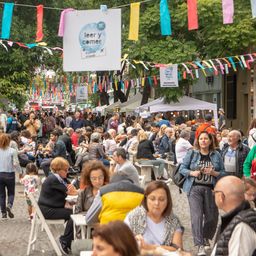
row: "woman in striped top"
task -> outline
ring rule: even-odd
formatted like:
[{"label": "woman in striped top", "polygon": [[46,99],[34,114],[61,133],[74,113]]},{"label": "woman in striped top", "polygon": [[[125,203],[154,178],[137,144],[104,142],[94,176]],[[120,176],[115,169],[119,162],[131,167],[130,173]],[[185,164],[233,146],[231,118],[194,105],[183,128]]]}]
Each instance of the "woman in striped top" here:
[{"label": "woman in striped top", "polygon": [[[3,133],[1,134],[0,135],[0,205],[2,214],[2,218],[7,218],[7,213],[9,218],[13,218],[15,216],[14,215],[11,210],[13,205],[15,193],[15,167],[19,165],[19,159],[18,161],[17,151],[9,146],[10,144],[10,138],[7,134]],[[8,197],[7,206],[6,204],[6,189],[7,191]]]}]

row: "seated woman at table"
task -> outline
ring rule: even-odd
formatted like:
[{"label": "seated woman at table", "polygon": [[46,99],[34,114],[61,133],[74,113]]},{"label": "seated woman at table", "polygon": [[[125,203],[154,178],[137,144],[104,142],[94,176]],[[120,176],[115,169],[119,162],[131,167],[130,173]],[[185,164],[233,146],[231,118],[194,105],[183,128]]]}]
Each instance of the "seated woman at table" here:
[{"label": "seated woman at table", "polygon": [[67,179],[67,173],[69,168],[69,164],[67,160],[61,157],[55,157],[51,163],[50,168],[52,172],[45,180],[42,185],[41,192],[39,198],[38,204],[40,208],[45,219],[63,219],[67,222],[64,233],[59,239],[61,251],[65,254],[68,254],[71,247],[71,243],[73,239],[73,223],[70,217],[72,213],[72,209],[65,208],[66,199],[67,195],[77,195],[78,193],[72,184],[68,184]]},{"label": "seated woman at table", "polygon": [[101,187],[109,182],[109,176],[107,171],[105,167],[101,161],[93,160],[91,160],[83,166],[81,177],[81,187],[85,187],[79,193],[77,201],[75,208],[75,213],[86,213],[92,204],[95,197],[98,192],[100,187]]},{"label": "seated woman at table", "polygon": [[107,224],[97,225],[93,233],[93,252],[92,256],[136,256],[140,255],[139,249],[136,241],[131,231],[127,225],[121,221],[114,221]]},{"label": "seated woman at table", "polygon": [[92,160],[100,160],[102,161],[104,165],[109,166],[109,161],[105,158],[107,158],[106,154],[105,154],[103,145],[100,143],[101,137],[101,136],[99,133],[95,132],[91,134],[91,141],[88,147],[89,159]]},{"label": "seated woman at table", "polygon": [[142,249],[147,250],[157,251],[163,249],[170,251],[175,251],[183,248],[183,244],[182,239],[184,229],[181,225],[179,219],[173,214],[172,209],[172,201],[170,191],[168,187],[164,182],[160,181],[154,181],[149,183],[145,190],[144,197],[141,206],[137,207],[129,213],[127,215],[125,219],[125,223],[129,226],[139,243]]},{"label": "seated woman at table", "polygon": [[144,130],[140,130],[138,133],[137,137],[139,142],[137,150],[137,157],[138,161],[140,164],[144,164],[156,166],[158,167],[158,170],[155,169],[154,172],[157,179],[162,180],[167,180],[163,177],[164,173],[165,161],[162,159],[156,159],[153,154],[155,153],[154,147],[152,141],[149,140]]}]

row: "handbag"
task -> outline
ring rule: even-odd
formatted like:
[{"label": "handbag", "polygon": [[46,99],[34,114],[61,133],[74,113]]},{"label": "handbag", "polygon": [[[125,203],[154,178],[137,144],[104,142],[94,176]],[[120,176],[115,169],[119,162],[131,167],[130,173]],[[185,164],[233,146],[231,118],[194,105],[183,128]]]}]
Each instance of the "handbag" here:
[{"label": "handbag", "polygon": [[[186,177],[182,175],[179,171],[181,166],[181,164],[179,164],[173,173],[172,178],[173,181],[175,185],[179,187],[181,190],[183,187],[183,185],[186,179]],[[194,150],[192,150],[192,153],[190,157],[190,164],[192,160],[194,155]]]}]

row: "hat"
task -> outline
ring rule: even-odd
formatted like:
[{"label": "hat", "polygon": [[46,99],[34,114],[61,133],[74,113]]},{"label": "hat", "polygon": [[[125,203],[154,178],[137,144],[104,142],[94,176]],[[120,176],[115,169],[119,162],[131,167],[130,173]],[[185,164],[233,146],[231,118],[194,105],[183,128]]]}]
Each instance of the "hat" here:
[{"label": "hat", "polygon": [[223,108],[219,108],[219,111],[223,113],[224,115],[225,113]]},{"label": "hat", "polygon": [[212,115],[210,114],[206,114],[205,116],[205,120],[209,122],[210,121],[212,120]]}]

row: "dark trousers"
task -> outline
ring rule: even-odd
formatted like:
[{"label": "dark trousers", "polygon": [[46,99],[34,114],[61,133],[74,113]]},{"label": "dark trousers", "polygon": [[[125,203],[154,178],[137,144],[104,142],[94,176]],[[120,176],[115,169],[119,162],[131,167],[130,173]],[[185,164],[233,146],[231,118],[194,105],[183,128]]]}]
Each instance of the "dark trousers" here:
[{"label": "dark trousers", "polygon": [[190,210],[192,228],[192,232],[195,245],[204,245],[204,239],[209,239],[211,240],[214,236],[217,227],[218,219],[218,211],[211,188],[206,186],[195,186],[193,185],[189,194],[188,199]]},{"label": "dark trousers", "polygon": [[6,189],[7,191],[8,199],[7,206],[10,208],[12,208],[14,200],[15,192],[15,173],[13,172],[9,173],[5,172],[0,172],[0,203],[1,211],[2,213],[6,213]]},{"label": "dark trousers", "polygon": [[41,167],[43,170],[46,177],[48,177],[50,172],[50,167],[51,161],[54,159],[52,158],[47,158],[49,159],[44,159],[41,163]]},{"label": "dark trousers", "polygon": [[50,208],[42,206],[40,206],[40,208],[45,219],[53,219],[51,220],[58,219],[63,219],[67,222],[66,225],[65,229],[64,234],[60,237],[61,241],[67,245],[67,247],[71,248],[71,243],[73,239],[74,235],[73,234],[73,222],[70,216],[72,213],[72,209],[62,208]]}]

